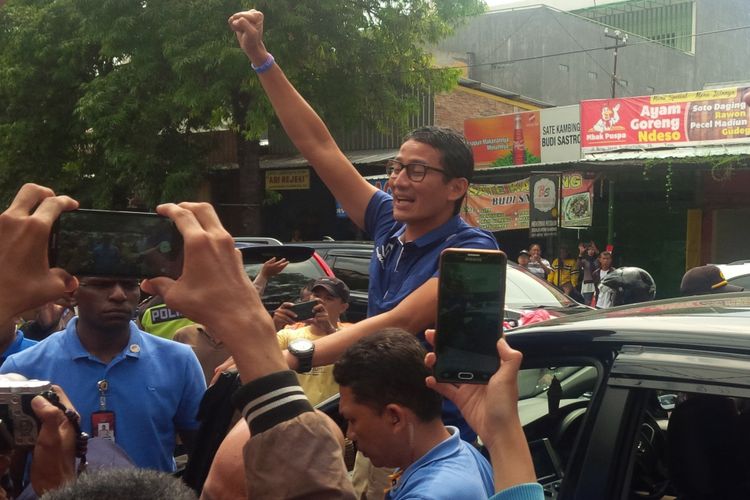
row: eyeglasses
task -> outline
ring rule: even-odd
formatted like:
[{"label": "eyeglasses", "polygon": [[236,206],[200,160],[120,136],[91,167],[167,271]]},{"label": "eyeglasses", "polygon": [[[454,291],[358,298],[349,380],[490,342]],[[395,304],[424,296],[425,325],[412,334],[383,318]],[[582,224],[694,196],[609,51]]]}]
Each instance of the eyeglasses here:
[{"label": "eyeglasses", "polygon": [[140,281],[136,280],[129,280],[121,279],[123,280],[107,279],[99,279],[93,280],[80,281],[79,284],[82,287],[89,287],[95,290],[103,291],[107,291],[112,289],[118,285],[125,291],[134,291],[140,289]]},{"label": "eyeglasses", "polygon": [[386,173],[388,177],[398,176],[402,169],[406,169],[407,177],[414,182],[421,182],[425,177],[428,170],[436,171],[446,175],[445,170],[418,163],[414,163],[404,164],[397,160],[391,158],[386,165]]}]

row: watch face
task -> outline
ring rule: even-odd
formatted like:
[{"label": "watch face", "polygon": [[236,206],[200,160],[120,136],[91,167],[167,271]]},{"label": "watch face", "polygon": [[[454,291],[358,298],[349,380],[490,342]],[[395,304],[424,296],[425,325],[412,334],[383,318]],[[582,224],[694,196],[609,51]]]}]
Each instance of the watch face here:
[{"label": "watch face", "polygon": [[308,339],[299,339],[292,341],[289,345],[289,350],[294,352],[301,353],[305,353],[311,351],[314,347],[313,342]]}]

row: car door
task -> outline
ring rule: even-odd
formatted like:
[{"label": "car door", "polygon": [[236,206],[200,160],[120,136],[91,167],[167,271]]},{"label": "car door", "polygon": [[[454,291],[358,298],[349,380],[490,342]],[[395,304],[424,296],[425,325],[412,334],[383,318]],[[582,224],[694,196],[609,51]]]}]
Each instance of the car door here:
[{"label": "car door", "polygon": [[[750,498],[744,479],[750,471],[746,448],[750,427],[744,423],[750,421],[750,355],[664,347],[624,346],[617,356],[611,371],[598,396],[600,400],[595,412],[590,412],[590,434],[572,461],[558,498],[573,498],[650,499],[694,493],[702,488],[715,493],[719,487],[728,489],[725,497]],[[679,425],[675,419],[683,408],[690,418],[681,417]],[[684,431],[690,425],[699,426],[694,432]],[[712,451],[716,443],[722,443],[720,451]]]}]

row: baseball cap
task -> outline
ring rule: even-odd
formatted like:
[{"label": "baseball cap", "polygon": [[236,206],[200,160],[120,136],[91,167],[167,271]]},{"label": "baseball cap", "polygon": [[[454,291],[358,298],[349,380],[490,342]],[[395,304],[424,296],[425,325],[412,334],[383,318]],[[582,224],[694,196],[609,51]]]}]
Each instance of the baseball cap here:
[{"label": "baseball cap", "polygon": [[526,250],[521,250],[519,253],[519,258],[522,255],[524,255],[528,257],[530,257],[530,253]]},{"label": "baseball cap", "polygon": [[335,297],[342,299],[344,302],[348,302],[350,294],[349,287],[340,279],[333,277],[323,277],[316,279],[311,288],[312,291],[319,287],[323,288]]},{"label": "baseball cap", "polygon": [[680,292],[683,296],[707,294],[735,292],[743,291],[745,288],[729,284],[720,269],[714,265],[705,265],[693,268],[687,271],[683,277],[680,287]]}]

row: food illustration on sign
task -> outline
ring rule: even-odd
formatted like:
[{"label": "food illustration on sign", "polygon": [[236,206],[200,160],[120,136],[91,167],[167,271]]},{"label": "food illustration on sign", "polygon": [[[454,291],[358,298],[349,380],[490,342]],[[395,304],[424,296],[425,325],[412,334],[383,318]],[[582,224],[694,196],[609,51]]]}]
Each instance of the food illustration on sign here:
[{"label": "food illustration on sign", "polygon": [[584,192],[565,197],[563,204],[563,216],[565,220],[572,220],[584,218],[590,216],[590,197],[588,192]]}]

